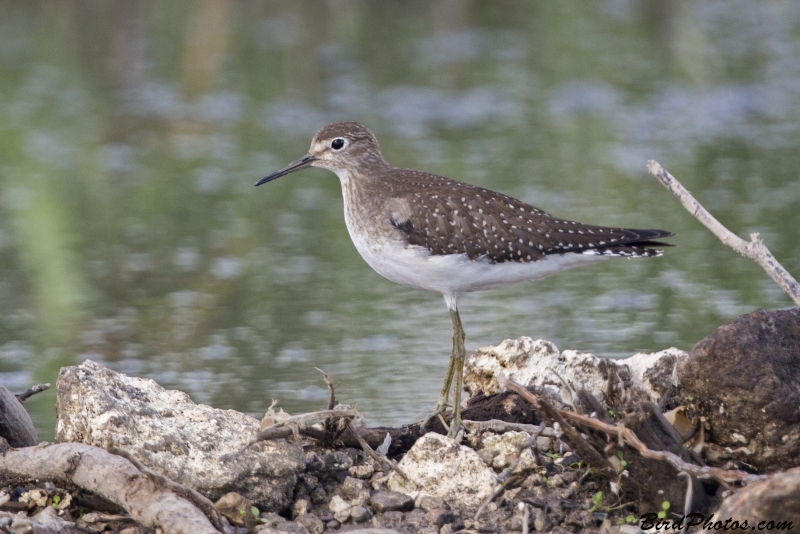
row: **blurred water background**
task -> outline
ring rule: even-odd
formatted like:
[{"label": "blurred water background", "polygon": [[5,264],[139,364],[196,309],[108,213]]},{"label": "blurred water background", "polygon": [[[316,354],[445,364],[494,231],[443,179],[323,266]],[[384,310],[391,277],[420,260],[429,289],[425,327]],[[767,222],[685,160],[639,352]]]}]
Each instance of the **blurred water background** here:
[{"label": "blurred water background", "polygon": [[[646,160],[657,159],[727,226],[742,237],[756,230],[789,271],[800,276],[800,160],[800,3],[795,1],[455,1],[133,1],[65,1],[0,3],[0,383],[18,393],[37,382],[55,382],[59,368],[88,359],[186,391],[199,402],[261,415],[275,397],[290,412],[323,408],[328,394],[315,365],[335,377],[341,401],[355,403],[373,425],[407,423],[434,407],[450,350],[451,323],[440,296],[401,287],[379,277],[360,259],[344,227],[339,180],[326,170],[308,170],[255,189],[253,182],[305,153],[316,129],[333,120],[359,120],[376,132],[387,160],[502,191],[563,217],[597,224],[665,228],[680,234],[663,258],[639,261],[617,260],[502,290],[468,295],[459,301],[469,350],[523,335],[614,358],[675,346],[685,350],[725,322],[759,307],[775,310],[792,304],[760,269],[716,241],[645,171]],[[54,390],[27,401],[42,439],[54,435]]]}]

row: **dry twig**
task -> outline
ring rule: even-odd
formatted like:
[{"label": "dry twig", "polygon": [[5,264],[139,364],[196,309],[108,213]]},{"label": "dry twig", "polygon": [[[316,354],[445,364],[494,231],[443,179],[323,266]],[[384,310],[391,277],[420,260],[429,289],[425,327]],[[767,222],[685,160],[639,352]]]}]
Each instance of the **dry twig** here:
[{"label": "dry twig", "polygon": [[668,189],[674,194],[685,208],[725,244],[741,255],[758,263],[777,284],[800,306],[800,285],[783,267],[775,258],[764,244],[757,232],[751,233],[749,242],[742,239],[730,231],[716,219],[668,172],[657,161],[651,160],[648,163],[648,171],[653,175]]},{"label": "dry twig", "polygon": [[32,396],[36,394],[44,391],[50,388],[49,382],[44,384],[38,384],[30,388],[26,391],[15,396],[21,402],[23,402]]},{"label": "dry twig", "polygon": [[[667,451],[655,451],[650,449],[637,437],[633,431],[621,425],[612,425],[587,416],[564,410],[557,410],[550,408],[564,418],[616,437],[622,442],[627,444],[635,449],[644,457],[668,462],[679,471],[684,471],[691,475],[699,477],[711,477],[724,482],[750,482],[767,479],[766,475],[757,475],[735,470],[726,470],[714,467],[704,466],[699,466],[686,462],[674,453]],[[507,387],[521,395],[536,406],[548,406],[537,397],[511,379],[504,379]],[[592,449],[595,455],[600,454]]]},{"label": "dry twig", "polygon": [[0,456],[0,472],[9,477],[24,477],[68,483],[87,489],[120,506],[136,521],[148,528],[158,528],[166,534],[212,534],[218,532],[194,503],[159,484],[139,470],[128,459],[112,454],[101,448],[77,443],[61,443],[9,450]]}]

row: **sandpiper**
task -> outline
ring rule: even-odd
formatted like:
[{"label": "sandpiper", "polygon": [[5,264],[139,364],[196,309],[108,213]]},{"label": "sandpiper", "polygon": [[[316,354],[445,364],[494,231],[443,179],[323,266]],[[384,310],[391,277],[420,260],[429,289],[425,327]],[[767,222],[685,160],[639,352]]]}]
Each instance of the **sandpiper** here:
[{"label": "sandpiper", "polygon": [[460,408],[465,352],[465,336],[457,307],[458,296],[463,293],[497,288],[524,281],[539,279],[558,272],[616,257],[648,257],[661,255],[661,251],[650,247],[671,245],[656,240],[675,235],[665,230],[617,228],[588,225],[556,217],[514,198],[486,189],[420,171],[393,167],[384,159],[373,132],[357,122],[339,122],[324,126],[314,137],[307,155],[258,181],[256,186],[310,166],[331,170],[339,177],[343,190],[345,222],[355,247],[364,259],[377,273],[399,284],[442,294],[450,313],[453,327],[453,346],[448,369],[436,410],[440,414],[448,405],[450,389],[453,385],[452,415],[448,433],[454,438],[461,425]]}]

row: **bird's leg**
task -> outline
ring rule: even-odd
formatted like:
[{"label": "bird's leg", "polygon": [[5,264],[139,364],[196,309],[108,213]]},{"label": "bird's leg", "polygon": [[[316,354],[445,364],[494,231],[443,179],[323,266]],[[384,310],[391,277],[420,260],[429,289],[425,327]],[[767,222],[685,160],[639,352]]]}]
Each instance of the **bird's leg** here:
[{"label": "bird's leg", "polygon": [[432,418],[439,416],[445,429],[448,430],[448,427],[441,417],[441,415],[448,406],[449,394],[452,384],[457,358],[456,342],[454,336],[453,347],[447,373],[435,411],[426,415],[420,425],[423,430]]},{"label": "bird's leg", "polygon": [[457,348],[456,339],[454,335],[453,342],[453,346],[448,367],[448,370],[444,381],[439,400],[437,404],[436,413],[442,413],[448,406],[449,395],[456,366],[457,358]]},{"label": "bird's leg", "polygon": [[463,388],[463,370],[466,354],[464,342],[465,340],[465,335],[458,311],[451,308],[450,313],[453,329],[453,355],[445,384],[448,390],[452,379],[452,374],[456,375],[453,394],[453,416],[450,423],[448,437],[455,438],[461,427],[460,405],[461,401],[461,392]]}]

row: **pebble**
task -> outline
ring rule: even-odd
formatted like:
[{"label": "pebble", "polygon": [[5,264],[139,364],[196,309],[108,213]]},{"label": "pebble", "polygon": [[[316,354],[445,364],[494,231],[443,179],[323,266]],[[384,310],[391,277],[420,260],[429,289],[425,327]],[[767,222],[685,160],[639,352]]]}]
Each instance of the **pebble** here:
[{"label": "pebble", "polygon": [[355,506],[350,509],[350,516],[355,523],[362,522],[367,520],[371,517],[371,513],[363,506]]},{"label": "pebble", "polygon": [[308,500],[303,499],[298,499],[291,507],[291,514],[292,520],[299,516],[307,514],[309,506]]},{"label": "pebble", "polygon": [[366,483],[360,479],[347,476],[341,488],[344,496],[349,499],[358,499],[362,492],[367,490]]},{"label": "pebble", "polygon": [[415,503],[415,507],[423,510],[427,512],[436,509],[440,509],[446,507],[443,498],[427,495],[421,495]]},{"label": "pebble", "polygon": [[304,514],[299,516],[295,520],[295,522],[303,526],[308,530],[309,534],[321,534],[324,530],[324,524],[316,515],[312,514]]},{"label": "pebble", "polygon": [[411,511],[414,507],[414,500],[409,496],[402,493],[389,491],[379,491],[372,495],[370,499],[373,511],[377,513],[397,511]]},{"label": "pebble", "polygon": [[352,467],[348,470],[351,476],[361,479],[368,479],[373,476],[374,471],[374,467],[369,463],[364,463]]},{"label": "pebble", "polygon": [[426,515],[426,519],[428,522],[438,526],[453,522],[454,518],[453,512],[444,508],[437,508],[429,511]]}]

